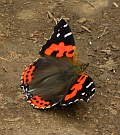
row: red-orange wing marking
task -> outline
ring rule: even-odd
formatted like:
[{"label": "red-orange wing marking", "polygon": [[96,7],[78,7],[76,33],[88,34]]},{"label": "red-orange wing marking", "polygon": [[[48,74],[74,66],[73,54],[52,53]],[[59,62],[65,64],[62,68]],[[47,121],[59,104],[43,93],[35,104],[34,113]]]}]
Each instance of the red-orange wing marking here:
[{"label": "red-orange wing marking", "polygon": [[64,99],[66,101],[76,96],[77,92],[81,90],[82,90],[83,86],[83,84],[86,80],[87,76],[84,75],[80,76],[80,77],[77,81],[78,83],[73,85],[71,89],[69,90],[73,91],[71,93],[66,95]]},{"label": "red-orange wing marking", "polygon": [[61,57],[65,54],[63,53],[66,53],[66,57],[70,58],[74,56],[74,52],[75,46],[71,45],[67,45],[67,46],[63,43],[65,42],[60,42],[59,44],[55,44],[53,43],[50,47],[46,49],[44,53],[49,56],[55,51],[59,51],[58,52],[56,55],[56,57]]},{"label": "red-orange wing marking", "polygon": [[40,108],[44,109],[50,106],[50,102],[49,101],[45,101],[42,97],[38,96],[32,96],[34,97],[30,98],[30,101],[33,106],[34,104],[34,107]]},{"label": "red-orange wing marking", "polygon": [[35,66],[33,64],[33,63],[27,67],[24,72],[22,76],[22,82],[23,84],[27,84],[27,83],[31,82],[32,78],[33,78],[32,74],[35,68]]}]

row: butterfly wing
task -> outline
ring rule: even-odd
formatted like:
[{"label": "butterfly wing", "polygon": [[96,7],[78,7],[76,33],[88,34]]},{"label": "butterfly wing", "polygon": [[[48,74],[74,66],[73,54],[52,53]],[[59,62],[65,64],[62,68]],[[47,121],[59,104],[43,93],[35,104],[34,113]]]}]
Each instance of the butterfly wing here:
[{"label": "butterfly wing", "polygon": [[69,78],[65,79],[64,75],[64,71],[63,73],[65,67],[59,62],[50,59],[44,58],[39,58],[33,63],[29,66],[27,67],[23,74],[21,78],[22,83],[21,86],[23,89],[26,94],[27,92],[27,99],[34,107],[42,109],[48,108],[55,105],[56,104],[61,100],[67,91],[68,84],[71,78]]},{"label": "butterfly wing", "polygon": [[61,101],[60,103],[62,106],[66,106],[70,104],[81,100],[81,101],[85,101],[85,102],[89,101],[90,98],[94,95],[95,91],[95,85],[91,77],[84,75],[79,75],[75,77],[74,78],[74,79],[71,83],[70,87],[67,89],[69,89],[67,93]]},{"label": "butterfly wing", "polygon": [[66,57],[69,58],[73,58],[73,57],[75,54],[75,44],[73,35],[69,26],[66,22],[65,20],[61,19],[58,23],[54,28],[54,32],[51,37],[41,49],[39,53],[40,53],[41,56],[52,56],[56,58]]}]

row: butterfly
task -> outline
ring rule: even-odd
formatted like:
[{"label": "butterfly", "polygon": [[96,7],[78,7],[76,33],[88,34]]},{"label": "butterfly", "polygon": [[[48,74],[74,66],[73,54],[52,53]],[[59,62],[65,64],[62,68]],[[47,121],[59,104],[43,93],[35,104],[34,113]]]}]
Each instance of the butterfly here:
[{"label": "butterfly", "polygon": [[39,52],[39,53],[41,57],[37,59],[31,64],[26,68],[21,77],[21,85],[20,85],[26,95],[26,100],[35,108],[42,109],[46,109],[51,107],[59,103],[62,106],[66,106],[75,102],[79,101],[83,101],[87,102],[94,95],[95,91],[95,85],[91,77],[90,77],[83,73],[83,65],[79,65],[77,60],[76,53],[76,48],[74,38],[70,28],[68,24],[64,19],[60,19],[60,20],[54,28],[54,31],[52,35],[48,41],[44,44]]}]

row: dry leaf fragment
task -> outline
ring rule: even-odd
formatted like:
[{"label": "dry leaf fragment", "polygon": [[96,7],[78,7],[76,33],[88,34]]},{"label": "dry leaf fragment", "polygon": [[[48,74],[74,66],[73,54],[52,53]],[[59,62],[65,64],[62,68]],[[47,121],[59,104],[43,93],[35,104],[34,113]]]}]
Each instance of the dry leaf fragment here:
[{"label": "dry leaf fragment", "polygon": [[57,25],[57,19],[55,19],[53,15],[52,15],[50,11],[46,11],[48,12],[48,16],[54,20]]},{"label": "dry leaf fragment", "polygon": [[10,0],[10,4],[14,3],[13,2],[13,0]]},{"label": "dry leaf fragment", "polygon": [[9,72],[8,71],[3,65],[2,67],[5,72]]},{"label": "dry leaf fragment", "polygon": [[81,28],[82,28],[89,32],[90,33],[92,32],[85,26],[81,26]]},{"label": "dry leaf fragment", "polygon": [[119,7],[117,3],[115,2],[113,2],[113,5],[118,8]]}]

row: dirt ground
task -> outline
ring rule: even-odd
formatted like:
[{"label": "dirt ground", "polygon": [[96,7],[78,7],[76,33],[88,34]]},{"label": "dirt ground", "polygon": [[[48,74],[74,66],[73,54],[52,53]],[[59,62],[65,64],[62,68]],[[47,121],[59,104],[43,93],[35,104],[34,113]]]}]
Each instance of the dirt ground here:
[{"label": "dirt ground", "polygon": [[[119,135],[120,133],[120,1],[118,0],[79,0],[74,1],[56,0],[0,0],[0,135]],[[93,79],[96,85],[96,92],[94,97],[88,103],[80,102],[66,107],[62,107],[58,105],[50,109],[44,110],[39,110],[35,109],[28,103],[25,100],[20,87],[20,77],[26,66],[39,57],[39,50],[46,40],[51,34],[55,25],[55,19],[58,19],[62,17],[66,18],[71,28],[74,35],[77,48],[77,54],[80,63],[89,63],[86,73],[88,73]],[[35,38],[34,34],[38,35]]]}]

